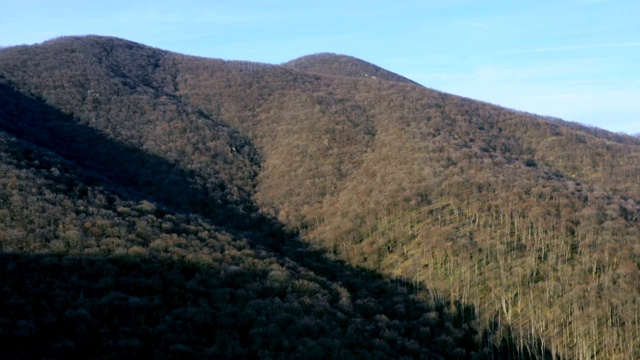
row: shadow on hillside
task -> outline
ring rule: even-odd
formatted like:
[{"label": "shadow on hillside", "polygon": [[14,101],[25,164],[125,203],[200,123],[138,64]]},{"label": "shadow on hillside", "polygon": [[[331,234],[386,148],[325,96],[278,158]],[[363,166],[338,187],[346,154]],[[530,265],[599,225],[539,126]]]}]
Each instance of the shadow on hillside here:
[{"label": "shadow on hillside", "polygon": [[[0,278],[4,280],[0,298],[0,340],[3,344],[0,355],[4,359],[47,358],[253,358],[417,358],[440,359],[529,359],[517,352],[513,343],[505,341],[499,346],[487,348],[478,344],[479,337],[473,330],[473,308],[458,306],[468,319],[450,313],[451,303],[426,303],[412,299],[402,282],[392,286],[379,276],[371,276],[366,283],[354,269],[347,269],[354,277],[350,291],[352,308],[341,308],[339,296],[331,285],[320,282],[315,295],[290,289],[274,289],[264,278],[264,269],[254,269],[244,273],[234,272],[182,262],[140,257],[88,257],[0,253]],[[345,269],[333,264],[338,272]]]},{"label": "shadow on hillside", "polygon": [[234,218],[239,214],[228,213],[234,209],[224,196],[227,189],[222,182],[210,182],[206,189],[196,186],[195,181],[197,176],[195,172],[182,169],[176,164],[148,153],[141,149],[121,143],[109,138],[97,130],[78,124],[76,120],[39,100],[23,95],[4,84],[0,84],[0,129],[15,136],[19,139],[30,142],[80,166],[89,181],[101,182],[111,189],[115,186],[119,192],[128,191],[127,195],[137,200],[147,199],[154,200],[175,210],[190,212],[194,210],[210,218]]},{"label": "shadow on hillside", "polygon": [[[186,284],[195,277],[195,270],[187,265],[151,259],[64,258],[22,254],[0,254],[3,279],[14,279],[4,290],[2,308],[11,310],[0,325],[2,343],[15,345],[4,353],[10,356],[66,356],[72,354],[96,356],[94,348],[104,351],[121,351],[122,358],[129,351],[140,356],[165,357],[197,354],[175,346],[185,342],[191,350],[198,347],[200,356],[206,356],[207,351],[218,355],[224,339],[241,348],[246,348],[254,328],[235,318],[246,310],[238,305],[252,297],[271,299],[272,295],[255,290],[256,284],[235,284],[206,269],[211,278],[205,289],[189,288]],[[79,166],[90,184],[98,184],[130,201],[153,200],[161,206],[157,216],[173,211],[198,214],[237,237],[247,239],[254,248],[263,247],[280,259],[289,258],[313,272],[346,288],[353,299],[372,303],[357,309],[356,317],[372,324],[382,321],[381,314],[388,320],[407,324],[403,334],[377,334],[381,339],[410,350],[426,348],[439,350],[446,358],[471,358],[471,353],[482,354],[480,358],[497,359],[521,358],[510,340],[499,346],[482,350],[489,336],[476,334],[477,318],[472,306],[439,299],[424,301],[410,295],[419,290],[404,281],[386,279],[379,275],[328,257],[321,252],[310,249],[296,234],[286,233],[280,223],[259,213],[249,199],[244,203],[229,201],[224,183],[205,189],[197,185],[198,175],[164,159],[110,139],[95,129],[80,125],[72,118],[39,100],[24,95],[0,83],[0,130],[45,149]],[[336,318],[334,322],[345,327],[335,329],[337,335],[332,341],[346,338],[352,323]],[[411,322],[435,322],[431,331],[442,332],[425,334]],[[223,295],[218,289],[237,289],[250,286],[242,295]],[[257,351],[225,357],[261,356]],[[430,320],[424,318],[428,312],[439,314],[439,318]],[[50,353],[32,352],[42,344]],[[197,303],[202,295],[209,300],[207,306]],[[294,314],[292,322],[301,321],[305,314]],[[131,275],[135,273],[140,284],[132,286]],[[206,344],[215,343],[219,348],[207,350]],[[286,312],[291,310],[282,305],[274,310]],[[155,285],[143,281],[159,277]],[[168,355],[160,355],[154,348],[166,350]],[[221,324],[219,314],[229,317]],[[182,282],[169,277],[177,273]],[[233,310],[226,314],[223,305]],[[194,306],[205,310],[192,312]],[[324,313],[317,316],[337,316]],[[401,346],[398,341],[410,342]]]}]

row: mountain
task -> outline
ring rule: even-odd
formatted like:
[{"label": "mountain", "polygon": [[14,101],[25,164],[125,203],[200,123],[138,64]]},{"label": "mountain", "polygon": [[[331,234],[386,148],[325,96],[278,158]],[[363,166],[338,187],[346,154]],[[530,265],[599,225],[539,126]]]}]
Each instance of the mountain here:
[{"label": "mountain", "polygon": [[247,357],[325,357],[524,358],[639,358],[638,310],[640,281],[640,139],[509,109],[429,89],[357,58],[331,54],[313,55],[277,65],[203,58],[178,54],[115,38],[89,36],[59,38],[37,45],[0,49],[0,215],[0,243],[2,248],[3,306],[9,310],[0,323],[6,357],[132,356]]}]

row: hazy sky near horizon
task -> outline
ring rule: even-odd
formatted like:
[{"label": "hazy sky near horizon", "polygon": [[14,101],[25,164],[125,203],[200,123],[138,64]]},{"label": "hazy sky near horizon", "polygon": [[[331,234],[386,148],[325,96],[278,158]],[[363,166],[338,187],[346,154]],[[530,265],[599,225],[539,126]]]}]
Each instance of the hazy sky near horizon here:
[{"label": "hazy sky near horizon", "polygon": [[618,132],[640,133],[640,0],[430,0],[425,1],[391,0],[334,0],[312,1],[278,0],[126,0],[97,1],[83,0],[0,0],[0,46],[38,43],[58,36],[95,34],[119,37],[179,53],[231,60],[245,60],[278,64],[310,53],[331,52],[352,55],[409,78],[427,87],[537,114],[553,116]]}]

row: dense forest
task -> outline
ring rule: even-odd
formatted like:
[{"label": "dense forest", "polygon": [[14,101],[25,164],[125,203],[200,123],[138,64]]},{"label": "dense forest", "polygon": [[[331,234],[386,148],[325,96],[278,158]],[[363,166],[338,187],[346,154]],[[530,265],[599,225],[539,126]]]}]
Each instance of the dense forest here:
[{"label": "dense forest", "polygon": [[640,357],[640,139],[434,91],[362,60],[335,54],[311,55],[279,65],[202,58],[173,53],[116,38],[89,36],[57,38],[39,45],[0,48],[0,303],[1,358],[120,358],[124,357],[265,358],[627,359]]}]

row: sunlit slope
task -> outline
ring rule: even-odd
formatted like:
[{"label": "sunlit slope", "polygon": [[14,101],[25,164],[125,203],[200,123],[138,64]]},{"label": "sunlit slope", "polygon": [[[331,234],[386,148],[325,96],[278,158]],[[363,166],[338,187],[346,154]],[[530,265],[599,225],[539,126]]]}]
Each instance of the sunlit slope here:
[{"label": "sunlit slope", "polygon": [[[596,355],[623,358],[636,355],[638,343],[636,315],[637,308],[638,170],[640,151],[637,139],[507,109],[438,92],[418,86],[364,78],[323,77],[313,74],[289,74],[279,69],[261,68],[252,73],[254,88],[263,90],[243,105],[232,104],[239,127],[260,145],[264,158],[256,199],[263,209],[275,215],[291,228],[301,231],[307,240],[357,263],[419,283],[434,285],[444,295],[476,303],[487,322],[513,329],[522,336],[520,346],[525,347],[537,340],[549,344],[554,354],[587,358]],[[201,78],[206,87],[216,88],[222,80]],[[279,79],[291,78],[297,81],[280,83],[270,78],[277,74]],[[220,111],[230,110],[221,102]]]}]

